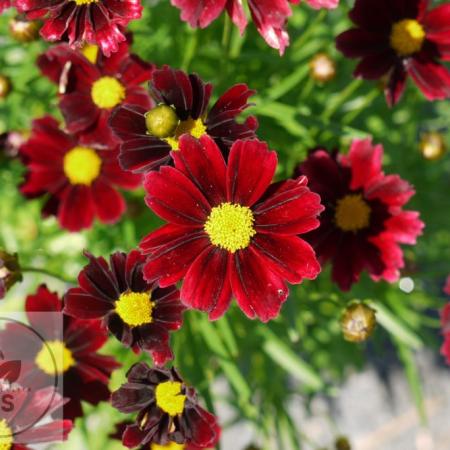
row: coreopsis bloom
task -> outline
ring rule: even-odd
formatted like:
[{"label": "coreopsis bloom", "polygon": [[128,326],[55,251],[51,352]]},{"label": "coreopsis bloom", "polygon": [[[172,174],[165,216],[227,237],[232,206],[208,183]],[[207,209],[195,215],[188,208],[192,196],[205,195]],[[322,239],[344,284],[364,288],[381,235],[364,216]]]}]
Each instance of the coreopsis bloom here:
[{"label": "coreopsis bloom", "polygon": [[29,19],[43,19],[44,24],[40,31],[41,36],[48,41],[65,41],[74,47],[81,47],[85,42],[99,46],[104,55],[108,56],[112,53],[117,52],[119,48],[119,43],[125,41],[123,30],[131,20],[141,18],[142,8],[140,0],[123,0],[119,2],[112,0],[60,0],[56,1],[50,0],[16,0],[16,4],[19,11],[26,14]]},{"label": "coreopsis bloom", "polygon": [[[248,5],[253,20],[259,32],[269,46],[279,50],[280,54],[283,54],[285,49],[289,44],[289,36],[286,30],[286,25],[288,18],[292,15],[291,4],[298,4],[301,0],[248,0]],[[244,8],[241,0],[171,0],[172,4],[181,10],[181,19],[187,22],[193,27],[198,27],[205,28],[221,14],[225,9],[233,22],[239,29],[242,34],[245,30],[248,23]],[[312,7],[317,9],[322,8],[335,8],[338,4],[340,0],[307,0],[307,3]]]},{"label": "coreopsis bloom", "polygon": [[24,183],[20,187],[21,194],[29,198],[47,196],[48,200],[43,208],[43,216],[53,215],[57,216],[60,226],[72,232],[91,227],[95,216],[103,223],[115,223],[126,210],[126,204],[122,195],[117,191],[116,187],[132,189],[140,185],[141,181],[140,177],[122,170],[117,161],[118,150],[104,150],[80,144],[77,136],[68,134],[60,129],[56,120],[50,116],[34,120],[30,138],[20,148],[20,155],[27,170]]},{"label": "coreopsis bloom", "polygon": [[73,50],[66,44],[61,44],[53,47],[38,58],[37,63],[43,74],[60,87],[60,108],[65,120],[67,129],[71,133],[81,133],[80,142],[88,145],[93,143],[108,148],[120,144],[107,124],[113,108],[119,105],[137,105],[147,110],[154,106],[147,91],[141,84],[149,80],[153,69],[153,65],[145,62],[137,56],[129,53],[129,43],[125,41],[119,45],[119,51],[110,57],[106,57],[99,52],[97,46],[87,45],[80,51]]},{"label": "coreopsis bloom", "polygon": [[319,226],[317,215],[323,210],[319,196],[308,189],[306,177],[302,177],[270,185],[277,163],[276,151],[269,151],[266,144],[257,140],[236,141],[231,148],[227,164],[218,146],[210,137],[204,136],[199,140],[187,135],[180,138],[180,150],[172,153],[176,167],[165,166],[146,175],[144,186],[147,192],[146,202],[154,212],[169,223],[144,238],[140,245],[144,254],[148,255],[143,275],[149,280],[158,279],[161,286],[168,286],[184,277],[180,299],[187,306],[208,312],[210,319],[218,319],[228,309],[232,296],[236,298],[239,306],[248,317],[267,321],[277,316],[282,304],[288,296],[286,281],[297,284],[305,278],[314,279],[321,270],[311,246],[298,236]]},{"label": "coreopsis bloom", "polygon": [[10,254],[6,252],[2,249],[0,249],[0,299],[3,299],[9,289],[16,283],[22,280],[22,276],[21,269],[19,263],[17,254]]},{"label": "coreopsis bloom", "polygon": [[21,387],[15,384],[0,382],[0,395],[2,399],[7,398],[6,407],[0,409],[0,448],[6,450],[31,450],[28,444],[38,444],[66,440],[72,428],[72,420],[52,420],[49,416],[54,412],[62,407],[65,401],[59,393],[55,392],[53,386],[33,391]]},{"label": "coreopsis bloom", "polygon": [[120,159],[123,168],[136,172],[144,172],[155,169],[162,165],[168,164],[171,160],[170,152],[178,149],[180,135],[189,134],[197,138],[206,134],[212,137],[224,151],[227,151],[233,142],[238,139],[254,138],[257,121],[252,115],[242,124],[236,122],[237,116],[250,105],[247,102],[248,98],[255,93],[244,84],[236,84],[223,94],[208,112],[208,105],[212,91],[212,85],[204,82],[195,74],[190,74],[167,67],[153,71],[150,87],[151,94],[158,106],[150,111],[138,106],[120,106],[113,111],[110,123],[113,130],[122,141]]},{"label": "coreopsis bloom", "polygon": [[421,234],[424,224],[420,221],[418,212],[401,210],[414,193],[412,186],[397,175],[385,175],[382,169],[383,149],[381,145],[373,146],[370,139],[353,141],[348,155],[339,155],[335,152],[331,154],[323,150],[315,150],[299,167],[299,172],[308,177],[311,189],[319,194],[326,208],[325,212],[321,217],[320,227],[307,235],[307,240],[312,244],[318,255],[321,262],[332,261],[332,278],[342,290],[348,290],[353,283],[357,282],[362,271],[366,269],[374,280],[383,279],[394,283],[399,277],[399,269],[404,267],[403,254],[399,244],[415,244],[417,236]]},{"label": "coreopsis bloom", "polygon": [[138,413],[135,423],[126,427],[122,439],[123,444],[128,448],[150,445],[151,450],[159,450],[166,448],[171,450],[188,449],[193,446],[202,448],[215,447],[220,437],[220,428],[215,417],[199,405],[195,389],[187,386],[174,368],[170,370],[150,368],[146,363],[137,363],[127,373],[128,382],[122,385],[117,391],[113,392],[111,399],[113,407],[124,413]]},{"label": "coreopsis bloom", "polygon": [[5,353],[14,356],[14,351],[18,351],[17,356],[27,368],[22,376],[22,383],[27,386],[31,385],[35,388],[50,386],[55,383],[55,376],[61,377],[64,397],[68,399],[63,409],[64,418],[73,420],[83,415],[81,400],[96,405],[102,401],[108,401],[110,394],[108,384],[112,371],[120,366],[113,357],[98,354],[97,352],[106,342],[108,337],[100,321],[92,320],[79,320],[65,315],[61,317],[63,326],[61,331],[53,316],[41,314],[34,314],[44,312],[61,313],[63,305],[57,294],[49,291],[45,285],[41,285],[35,294],[27,296],[25,305],[28,321],[33,329],[40,334],[45,343],[23,332],[23,327],[15,323],[8,323],[4,330],[0,333],[0,345]]},{"label": "coreopsis bloom", "polygon": [[169,343],[169,332],[180,328],[182,324],[182,315],[185,309],[179,300],[179,292],[175,286],[158,287],[157,283],[149,283],[143,279],[143,266],[145,258],[135,249],[128,254],[118,252],[111,255],[109,267],[105,259],[101,257],[97,258],[86,252],[86,256],[90,262],[82,271],[78,278],[80,287],[70,289],[65,296],[65,313],[81,319],[102,318],[104,324],[115,337],[128,347],[149,352],[156,364],[161,365],[173,358]]},{"label": "coreopsis bloom", "polygon": [[445,3],[431,10],[427,9],[427,2],[420,0],[396,0],[384,3],[377,0],[357,0],[349,15],[356,27],[339,35],[336,40],[337,48],[348,58],[362,58],[354,72],[355,76],[371,80],[387,76],[385,92],[387,103],[391,106],[397,103],[404,92],[407,76],[411,76],[413,80],[428,100],[444,99],[450,97],[450,71],[440,61],[450,61],[450,31],[448,27],[450,20],[450,3]]}]

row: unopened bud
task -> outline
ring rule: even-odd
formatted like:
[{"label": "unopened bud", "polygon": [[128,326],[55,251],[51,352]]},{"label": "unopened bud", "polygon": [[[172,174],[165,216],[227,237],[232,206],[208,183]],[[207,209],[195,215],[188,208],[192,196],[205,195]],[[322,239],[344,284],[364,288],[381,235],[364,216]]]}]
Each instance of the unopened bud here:
[{"label": "unopened bud", "polygon": [[11,36],[17,41],[23,43],[31,42],[37,40],[39,36],[40,24],[38,21],[32,20],[28,20],[23,16],[19,15],[9,21],[9,31]]},{"label": "unopened bud", "polygon": [[323,53],[318,53],[313,57],[309,63],[311,77],[315,80],[323,83],[327,82],[331,80],[335,77],[336,73],[336,67],[335,63],[327,54]]},{"label": "unopened bud", "polygon": [[341,436],[337,438],[335,442],[335,449],[338,450],[351,450],[351,446],[349,441],[345,436]]},{"label": "unopened bud", "polygon": [[150,134],[161,139],[173,136],[179,123],[179,120],[174,109],[167,105],[162,104],[157,106],[146,113],[145,120],[147,129]]},{"label": "unopened bud", "polygon": [[347,307],[344,311],[341,320],[341,326],[344,337],[347,341],[354,342],[363,342],[371,336],[376,326],[376,319],[375,310],[369,306],[361,302],[354,302]]},{"label": "unopened bud", "polygon": [[446,147],[443,135],[440,132],[433,131],[422,134],[420,142],[420,150],[424,158],[430,160],[436,160],[441,158],[444,154],[446,150]]},{"label": "unopened bud", "polygon": [[4,99],[8,96],[11,91],[12,86],[11,83],[10,79],[4,75],[0,74],[0,100]]},{"label": "unopened bud", "polygon": [[22,280],[22,276],[20,266],[18,260],[17,254],[12,255],[8,253],[3,250],[0,250],[0,299],[4,298],[8,290],[17,282]]}]

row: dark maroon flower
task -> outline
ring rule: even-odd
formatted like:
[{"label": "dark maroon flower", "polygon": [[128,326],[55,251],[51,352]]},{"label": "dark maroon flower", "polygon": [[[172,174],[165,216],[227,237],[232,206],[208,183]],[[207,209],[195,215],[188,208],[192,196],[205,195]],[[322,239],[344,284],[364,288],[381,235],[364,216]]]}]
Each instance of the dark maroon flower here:
[{"label": "dark maroon flower", "polygon": [[450,71],[440,61],[450,61],[450,3],[445,3],[432,10],[428,10],[428,0],[357,0],[349,15],[356,27],[339,35],[336,40],[337,48],[348,58],[362,58],[353,75],[371,80],[387,76],[388,80],[385,90],[387,103],[391,106],[399,101],[404,91],[407,75],[411,77],[428,100],[444,99],[450,97]]},{"label": "dark maroon flower", "polygon": [[129,53],[129,43],[125,41],[119,45],[118,52],[109,57],[103,56],[95,45],[85,45],[81,51],[72,50],[67,44],[61,44],[53,47],[39,57],[37,63],[43,74],[60,87],[60,108],[65,119],[67,130],[71,133],[81,133],[80,143],[84,145],[94,144],[102,147],[109,148],[116,146],[119,142],[108,126],[108,122],[112,109],[118,105],[137,105],[147,110],[154,106],[147,91],[141,84],[149,80],[153,69],[153,65],[145,62],[135,55]]},{"label": "dark maroon flower", "polygon": [[161,288],[156,284],[145,281],[142,274],[145,258],[135,250],[127,254],[120,252],[114,253],[110,258],[110,266],[103,257],[96,258],[86,252],[86,256],[90,261],[80,274],[78,278],[80,287],[70,289],[65,296],[65,313],[81,319],[103,318],[105,326],[126,346],[137,350],[144,350],[151,354],[156,364],[161,365],[173,357],[169,344],[169,331],[179,329],[182,324],[182,315],[185,309],[179,300],[179,292],[174,285]]},{"label": "dark maroon flower", "polygon": [[116,186],[128,189],[136,188],[141,182],[140,176],[123,171],[117,163],[118,150],[104,150],[92,145],[86,146],[79,143],[81,137],[68,134],[60,129],[56,120],[49,116],[33,121],[31,136],[20,148],[20,155],[28,170],[25,176],[25,181],[20,188],[21,193],[29,199],[46,195],[48,199],[43,208],[43,216],[56,215],[61,226],[72,232],[91,227],[95,216],[104,223],[113,223],[119,220],[127,207],[122,195],[116,190]]},{"label": "dark maroon flower", "polygon": [[67,41],[72,46],[81,47],[85,42],[98,45],[106,56],[118,51],[120,42],[125,41],[125,37],[122,30],[131,20],[140,18],[142,11],[141,0],[16,0],[18,10],[26,14],[29,19],[43,19],[44,25],[40,31],[41,36],[48,41]]},{"label": "dark maroon flower", "polygon": [[213,86],[205,83],[195,74],[187,74],[180,70],[165,67],[153,72],[150,87],[150,93],[159,105],[156,112],[137,106],[120,106],[112,114],[110,124],[113,130],[122,140],[120,159],[121,164],[124,169],[136,172],[146,172],[167,164],[171,161],[170,151],[178,149],[178,142],[181,135],[189,134],[197,138],[208,133],[226,153],[235,140],[254,138],[257,125],[256,119],[251,115],[242,125],[235,120],[249,105],[246,100],[255,93],[244,84],[234,85],[219,98],[208,113],[207,109]]},{"label": "dark maroon flower", "polygon": [[315,150],[299,167],[299,173],[305,174],[309,179],[311,190],[319,194],[326,208],[321,218],[320,227],[305,236],[313,246],[321,262],[332,261],[332,277],[342,290],[348,290],[353,283],[357,282],[362,271],[366,269],[374,280],[384,279],[390,282],[396,281],[399,276],[399,269],[404,267],[403,254],[399,244],[415,244],[417,236],[421,234],[424,224],[419,219],[419,212],[401,210],[414,193],[414,189],[397,175],[385,175],[382,169],[383,149],[381,145],[373,146],[370,139],[353,141],[348,155],[331,154],[323,150]]},{"label": "dark maroon flower", "polygon": [[127,374],[128,381],[112,394],[112,405],[123,413],[138,413],[135,423],[127,426],[123,435],[122,441],[125,446],[130,448],[149,444],[166,445],[172,442],[180,444],[187,444],[202,448],[213,447],[217,444],[220,437],[220,428],[215,417],[199,405],[195,389],[187,386],[174,368],[170,370],[150,368],[146,363],[138,363],[133,366]]}]

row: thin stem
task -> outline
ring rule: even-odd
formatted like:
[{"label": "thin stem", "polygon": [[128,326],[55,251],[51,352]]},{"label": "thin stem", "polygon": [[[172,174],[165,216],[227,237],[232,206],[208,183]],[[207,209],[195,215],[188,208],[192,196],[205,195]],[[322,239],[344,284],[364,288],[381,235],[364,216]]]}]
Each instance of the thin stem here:
[{"label": "thin stem", "polygon": [[331,117],[348,98],[360,87],[362,83],[362,79],[355,79],[343,90],[338,94],[329,102],[329,106],[325,110],[321,117],[321,118],[328,121]]},{"label": "thin stem", "polygon": [[69,278],[55,273],[50,271],[46,269],[33,267],[21,267],[21,271],[24,273],[28,272],[29,273],[37,273],[55,278],[66,283],[71,284],[75,284],[75,280]]}]

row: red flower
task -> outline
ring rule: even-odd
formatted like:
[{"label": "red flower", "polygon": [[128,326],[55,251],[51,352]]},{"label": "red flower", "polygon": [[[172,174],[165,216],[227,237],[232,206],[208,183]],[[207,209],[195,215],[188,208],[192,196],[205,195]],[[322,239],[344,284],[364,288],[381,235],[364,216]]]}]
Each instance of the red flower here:
[{"label": "red flower", "polygon": [[[301,0],[248,0],[248,4],[252,18],[259,32],[266,41],[268,45],[280,51],[281,55],[289,44],[289,36],[286,30],[287,19],[292,15],[290,4],[298,4]],[[248,23],[244,8],[241,0],[171,0],[172,4],[182,10],[181,19],[187,22],[193,27],[198,27],[205,28],[221,14],[226,9],[233,22],[239,29],[242,35]],[[314,8],[335,8],[338,4],[339,0],[307,0],[307,3]]]},{"label": "red flower", "polygon": [[[441,316],[442,332],[444,336],[444,341],[441,347],[441,355],[445,357],[447,364],[450,365],[450,302],[441,310]],[[448,276],[447,283],[450,278],[450,276]],[[447,294],[450,295],[450,293]]]},{"label": "red flower", "polygon": [[450,72],[439,60],[450,61],[450,3],[446,3],[430,11],[427,10],[427,0],[357,0],[349,15],[358,28],[346,31],[337,37],[336,46],[348,58],[362,58],[353,75],[372,80],[386,75],[388,79],[385,92],[387,102],[391,107],[399,101],[404,91],[407,75],[411,76],[426,98],[430,100],[450,98]]},{"label": "red flower", "polygon": [[[0,382],[0,394],[1,398],[9,398],[8,404],[14,406],[14,408],[7,407],[0,409],[0,426],[1,448],[11,450],[32,450],[27,444],[33,444],[48,443],[57,441],[66,440],[72,428],[72,421],[68,420],[49,420],[48,416],[60,408],[66,402],[59,394],[55,392],[53,387],[44,388],[33,392],[16,385]],[[41,416],[40,425],[36,425],[36,419]]]},{"label": "red flower", "polygon": [[198,138],[205,134],[210,135],[225,152],[236,139],[254,138],[257,121],[252,115],[242,125],[236,122],[237,116],[250,105],[247,102],[248,98],[255,93],[244,84],[234,85],[220,97],[208,113],[207,109],[212,91],[212,85],[204,82],[195,74],[190,74],[167,67],[153,72],[150,87],[151,93],[159,106],[149,111],[144,108],[135,106],[120,106],[113,112],[110,122],[111,129],[124,141],[121,147],[120,162],[124,169],[139,172],[144,172],[155,169],[162,165],[168,164],[171,160],[170,151],[178,149],[178,139],[183,134],[190,134]]},{"label": "red flower", "polygon": [[83,415],[81,400],[96,405],[101,401],[108,401],[110,394],[108,384],[112,371],[121,366],[112,357],[101,355],[96,352],[107,342],[107,336],[100,321],[91,320],[87,321],[79,320],[65,315],[61,318],[63,322],[63,330],[59,329],[59,325],[51,315],[35,314],[43,312],[61,313],[63,305],[57,294],[49,291],[45,285],[41,285],[35,295],[29,295],[26,300],[25,308],[30,326],[45,340],[46,344],[23,332],[23,326],[15,323],[8,323],[4,330],[0,334],[0,344],[2,349],[11,353],[6,356],[19,358],[27,368],[21,378],[21,384],[25,386],[32,385],[34,389],[50,386],[55,382],[55,377],[61,377],[64,396],[70,399],[64,406],[63,410],[64,418],[73,420]]},{"label": "red flower", "polygon": [[112,406],[124,413],[138,413],[135,423],[126,427],[122,439],[123,445],[130,448],[150,444],[158,444],[154,447],[159,450],[158,445],[166,445],[170,443],[187,444],[187,448],[198,447],[202,448],[213,447],[217,444],[220,437],[220,428],[214,416],[199,406],[195,389],[186,386],[179,374],[173,367],[171,370],[150,368],[146,363],[138,363],[133,366],[127,374],[128,381],[112,394],[111,398]]},{"label": "red flower", "polygon": [[60,107],[66,123],[67,129],[70,133],[82,133],[79,141],[83,144],[97,144],[107,148],[111,148],[119,143],[108,126],[108,122],[112,109],[118,105],[125,105],[134,104],[149,110],[153,104],[146,90],[140,84],[149,80],[154,66],[143,61],[137,56],[129,53],[129,42],[124,42],[119,45],[119,51],[109,58],[98,53],[98,47],[90,45],[84,47],[81,52],[72,50],[67,44],[61,44],[53,47],[39,57],[37,63],[43,73],[60,87]]},{"label": "red flower", "polygon": [[161,365],[173,358],[169,343],[169,332],[180,328],[182,324],[182,315],[185,309],[179,300],[179,291],[173,286],[159,287],[153,283],[149,283],[144,280],[142,271],[145,258],[138,251],[134,250],[127,255],[120,252],[114,253],[110,258],[110,268],[104,258],[96,258],[86,252],[90,262],[83,270],[78,277],[80,287],[70,289],[65,298],[65,313],[83,319],[102,318],[105,325],[125,346],[138,350],[148,351],[152,356],[156,364]]},{"label": "red flower", "polygon": [[140,177],[121,170],[117,162],[117,150],[100,150],[92,146],[80,145],[77,137],[70,135],[59,129],[57,121],[49,116],[33,121],[31,137],[20,148],[20,154],[28,170],[20,190],[25,197],[32,198],[49,194],[49,198],[43,209],[43,215],[56,215],[61,226],[71,231],[77,231],[91,226],[96,215],[103,223],[115,223],[126,210],[125,200],[113,186],[131,189],[137,187],[141,181]]},{"label": "red flower", "polygon": [[399,278],[399,269],[404,266],[402,250],[398,244],[414,244],[424,225],[419,219],[419,212],[403,211],[402,207],[414,193],[414,189],[397,175],[385,175],[381,169],[383,150],[381,145],[373,146],[370,139],[353,141],[348,155],[330,154],[323,150],[314,151],[299,167],[299,172],[307,176],[312,190],[320,195],[326,209],[321,219],[320,227],[307,235],[308,241],[312,243],[322,263],[330,260],[333,266],[332,277],[342,290],[348,290],[354,282],[358,282],[360,274],[365,268],[374,280],[384,279],[392,283]]},{"label": "red flower", "polygon": [[80,47],[86,42],[98,45],[106,56],[118,51],[118,44],[126,39],[122,31],[122,27],[126,27],[130,21],[141,17],[142,7],[139,0],[16,0],[17,7],[20,12],[26,13],[29,19],[41,19],[45,22],[40,32],[43,38],[51,42],[61,40],[68,41],[70,45]]},{"label": "red flower", "polygon": [[448,295],[450,296],[450,275],[448,275],[446,279],[445,285],[443,289],[443,292]]},{"label": "red flower", "polygon": [[318,227],[319,223],[316,217],[322,210],[319,196],[309,191],[305,177],[270,185],[277,163],[276,153],[268,150],[266,143],[255,140],[236,141],[231,148],[227,165],[217,145],[206,135],[199,141],[187,135],[180,138],[180,151],[172,153],[176,167],[164,166],[158,172],[150,172],[145,177],[146,200],[149,207],[159,216],[170,223],[151,233],[141,243],[141,248],[148,256],[143,275],[149,280],[158,279],[161,286],[168,286],[184,277],[180,298],[185,305],[208,312],[210,319],[218,319],[228,308],[233,295],[247,317],[268,321],[276,316],[288,295],[286,281],[297,284],[305,278],[314,279],[321,269],[309,244],[297,236]]},{"label": "red flower", "polygon": [[13,6],[13,4],[12,0],[0,0],[0,14],[5,10]]}]

